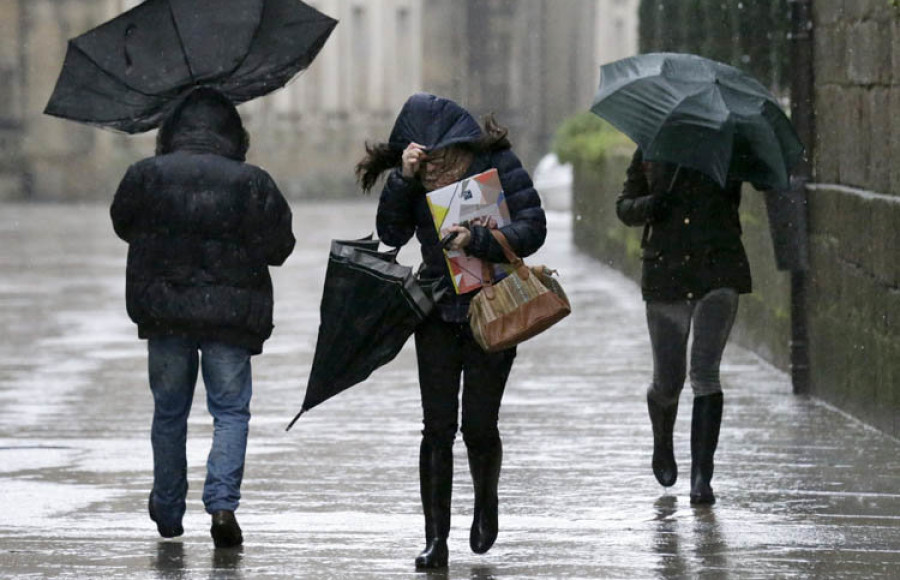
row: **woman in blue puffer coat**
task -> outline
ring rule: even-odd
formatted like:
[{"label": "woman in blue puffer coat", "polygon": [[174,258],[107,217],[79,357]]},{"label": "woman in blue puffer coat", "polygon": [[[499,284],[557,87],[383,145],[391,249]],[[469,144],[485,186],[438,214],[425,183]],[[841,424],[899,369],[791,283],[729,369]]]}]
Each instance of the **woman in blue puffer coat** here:
[{"label": "woman in blue puffer coat", "polygon": [[[502,396],[516,352],[515,348],[492,354],[485,353],[473,339],[467,320],[469,304],[475,292],[459,295],[453,291],[446,262],[426,199],[425,193],[496,167],[510,212],[510,223],[500,228],[517,254],[525,258],[541,247],[546,235],[546,219],[530,177],[512,150],[505,130],[488,116],[483,129],[467,110],[445,98],[419,92],[408,99],[397,118],[388,142],[367,146],[367,156],[358,164],[357,175],[364,190],[369,192],[383,172],[389,172],[380,198],[377,214],[377,232],[384,244],[403,247],[415,234],[421,246],[426,277],[442,277],[449,290],[430,317],[418,327],[415,337],[424,423],[420,454],[420,488],[425,521],[426,548],[416,559],[416,568],[438,568],[447,566],[453,467],[452,447],[458,427],[460,378],[462,382],[462,432],[475,491],[474,518],[470,533],[470,546],[475,553],[485,553],[492,547],[498,532],[498,484],[503,448],[497,424]],[[451,247],[489,262],[506,262],[502,249],[484,225],[457,226],[450,228],[457,233]]]}]

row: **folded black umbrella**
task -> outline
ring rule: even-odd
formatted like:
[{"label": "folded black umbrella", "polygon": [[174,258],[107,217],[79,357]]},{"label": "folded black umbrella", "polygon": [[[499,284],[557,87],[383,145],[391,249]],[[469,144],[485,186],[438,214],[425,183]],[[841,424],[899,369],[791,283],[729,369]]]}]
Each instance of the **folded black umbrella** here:
[{"label": "folded black umbrella", "polygon": [[443,290],[435,290],[439,280],[423,281],[411,269],[396,262],[397,250],[378,252],[378,240],[365,239],[352,241],[332,241],[320,311],[320,323],[313,363],[302,408],[287,427],[291,428],[302,414],[331,397],[365,380],[373,371],[394,359],[420,322],[424,320],[442,294]]},{"label": "folded black umbrella", "polygon": [[71,120],[136,133],[155,128],[181,95],[195,86],[209,86],[220,91],[237,104],[268,93],[282,86],[314,60],[338,22],[298,0],[147,0],[134,8],[70,41],[63,67],[44,113]]}]

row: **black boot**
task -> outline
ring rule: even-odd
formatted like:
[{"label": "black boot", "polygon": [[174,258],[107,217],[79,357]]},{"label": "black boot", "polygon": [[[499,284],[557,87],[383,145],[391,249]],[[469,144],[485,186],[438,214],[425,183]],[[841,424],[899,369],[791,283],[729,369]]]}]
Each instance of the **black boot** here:
[{"label": "black boot", "polygon": [[470,546],[473,552],[480,554],[486,553],[495,542],[498,532],[498,483],[501,469],[502,457],[502,444],[498,437],[495,444],[486,449],[476,451],[468,448],[468,460],[474,487],[474,514],[472,526],[470,532]]},{"label": "black boot", "polygon": [[179,524],[172,526],[165,525],[159,522],[157,517],[153,500],[153,491],[151,491],[148,500],[148,511],[150,519],[157,525],[158,532],[162,538],[171,538],[181,536],[184,532],[182,525]]},{"label": "black boot", "polygon": [[431,569],[447,567],[449,557],[447,543],[450,527],[450,522],[453,464],[452,444],[433,444],[423,438],[420,448],[420,491],[425,519],[426,547],[415,560],[416,569]]},{"label": "black boot", "polygon": [[691,431],[691,452],[692,458],[690,504],[714,504],[716,500],[710,484],[714,469],[714,456],[717,446],[721,422],[723,406],[723,393],[694,397]]},{"label": "black boot", "polygon": [[652,464],[653,473],[660,484],[665,487],[670,487],[676,483],[678,475],[673,446],[673,435],[678,406],[678,397],[666,407],[654,400],[648,391],[647,398],[648,411],[651,421],[654,439],[654,444]]},{"label": "black boot", "polygon": [[216,548],[228,548],[240,546],[243,542],[242,531],[236,519],[233,511],[227,510],[220,510],[212,514],[212,523],[210,531]]}]

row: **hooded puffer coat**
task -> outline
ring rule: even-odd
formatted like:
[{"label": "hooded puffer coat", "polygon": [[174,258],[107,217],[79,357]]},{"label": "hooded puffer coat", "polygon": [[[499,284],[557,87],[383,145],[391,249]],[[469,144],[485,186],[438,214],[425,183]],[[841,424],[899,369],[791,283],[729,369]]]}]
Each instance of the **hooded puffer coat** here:
[{"label": "hooded puffer coat", "polygon": [[[451,289],[437,306],[443,320],[462,323],[467,320],[469,303],[476,292],[457,296],[452,289],[449,272],[427,202],[425,189],[418,179],[405,179],[399,167],[390,171],[381,195],[377,215],[377,229],[380,239],[388,245],[398,247],[405,245],[415,233],[420,243],[425,270],[423,276],[444,278],[444,285]],[[493,168],[497,169],[510,213],[511,223],[500,228],[519,257],[530,256],[543,245],[546,235],[546,220],[539,196],[529,175],[510,148],[478,152],[463,177],[469,177]],[[411,96],[399,114],[389,139],[389,145],[400,152],[412,142],[422,145],[430,152],[454,145],[475,145],[483,139],[482,129],[470,113],[451,100],[423,93]],[[492,262],[506,262],[502,249],[485,226],[473,226],[471,242],[465,251],[472,256]]]},{"label": "hooded puffer coat", "polygon": [[158,155],[132,164],[119,186],[110,211],[116,234],[129,244],[126,281],[126,303],[129,316],[137,324],[140,338],[174,335],[225,342],[246,348],[257,355],[272,331],[273,294],[268,265],[281,265],[294,248],[291,210],[271,177],[264,170],[243,162],[247,139],[237,112],[226,98],[210,90],[191,93],[174,111],[169,122],[160,129]]}]

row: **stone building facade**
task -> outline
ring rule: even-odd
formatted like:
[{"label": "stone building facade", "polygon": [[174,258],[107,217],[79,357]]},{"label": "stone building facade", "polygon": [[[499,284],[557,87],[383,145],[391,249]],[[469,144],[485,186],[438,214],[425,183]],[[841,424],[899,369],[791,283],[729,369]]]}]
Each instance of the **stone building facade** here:
[{"label": "stone building facade", "polygon": [[[492,111],[509,128],[517,150],[531,169],[548,149],[557,124],[565,117],[588,106],[596,85],[601,36],[628,39],[634,22],[622,17],[634,0],[405,0],[309,0],[310,4],[341,21],[314,64],[282,90],[240,107],[253,139],[249,159],[268,168],[291,197],[354,195],[353,168],[364,151],[364,142],[386,138],[396,113],[408,95],[421,89],[454,98],[478,115]],[[137,4],[139,0],[4,0],[0,5],[0,198],[71,199],[106,199],[129,163],[152,152],[154,135],[126,136],[44,116],[42,112],[61,66],[67,40]],[[609,25],[612,31],[598,34],[598,28]]]}]

